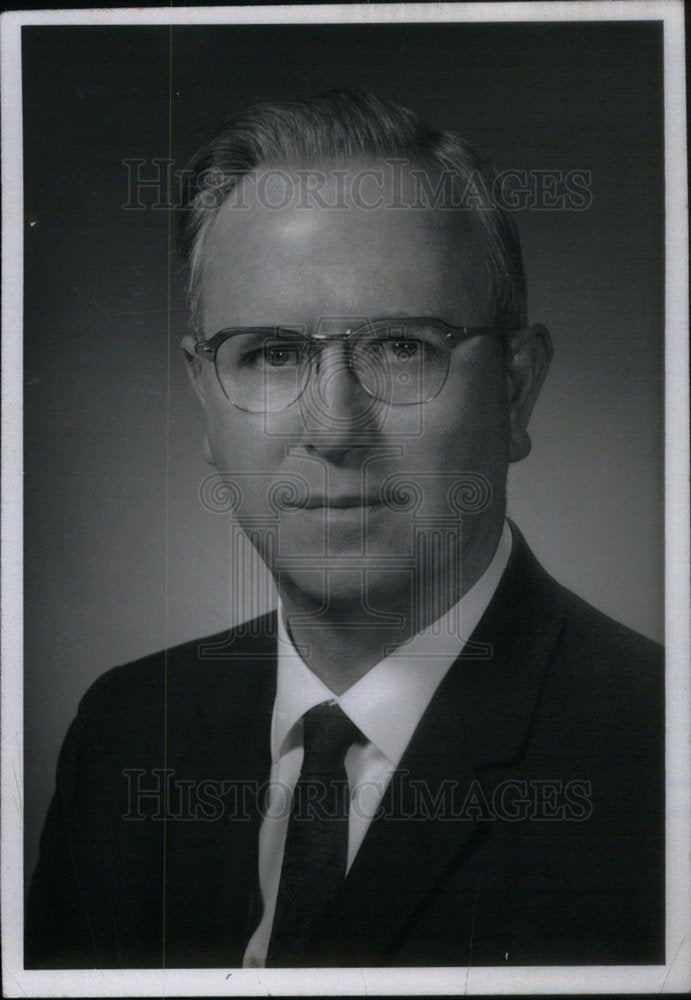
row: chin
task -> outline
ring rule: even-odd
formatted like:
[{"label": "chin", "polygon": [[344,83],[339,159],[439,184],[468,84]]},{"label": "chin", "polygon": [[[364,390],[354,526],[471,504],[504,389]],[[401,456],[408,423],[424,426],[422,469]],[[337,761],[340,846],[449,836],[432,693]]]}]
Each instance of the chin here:
[{"label": "chin", "polygon": [[292,596],[296,604],[304,606],[306,598],[313,606],[317,617],[322,613],[347,614],[350,624],[356,624],[352,620],[355,616],[365,624],[378,623],[384,625],[395,625],[399,618],[388,620],[388,609],[394,604],[399,605],[395,576],[390,567],[380,569],[375,565],[370,569],[359,569],[341,568],[331,565],[327,571],[295,569],[279,574],[276,581],[278,588],[288,599]]}]

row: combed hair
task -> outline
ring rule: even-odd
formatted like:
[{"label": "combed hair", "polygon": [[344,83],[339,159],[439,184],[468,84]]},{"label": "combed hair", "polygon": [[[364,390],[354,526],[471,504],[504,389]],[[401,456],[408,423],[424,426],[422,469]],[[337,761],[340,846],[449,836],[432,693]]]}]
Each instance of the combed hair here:
[{"label": "combed hair", "polygon": [[[353,161],[406,160],[431,172],[445,171],[453,177],[456,188],[464,189],[471,182],[485,192],[493,193],[496,176],[495,168],[454,132],[431,130],[412,110],[369,93],[335,90],[311,98],[258,103],[233,116],[197,153],[185,174],[186,191],[182,204],[179,251],[187,270],[187,285],[194,328],[200,334],[202,272],[205,237],[222,204],[244,177],[261,167],[341,165]],[[526,288],[519,238],[511,216],[489,196],[475,215],[481,219],[491,276],[496,324],[513,330],[527,324]]]}]

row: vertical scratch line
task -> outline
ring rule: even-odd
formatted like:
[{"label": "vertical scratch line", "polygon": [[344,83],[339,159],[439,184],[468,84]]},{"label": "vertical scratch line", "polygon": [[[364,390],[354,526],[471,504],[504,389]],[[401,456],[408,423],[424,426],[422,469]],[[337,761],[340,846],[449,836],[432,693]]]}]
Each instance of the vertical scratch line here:
[{"label": "vertical scratch line", "polygon": [[[172,133],[173,61],[173,27],[172,22],[169,26],[168,67],[168,142],[167,187],[167,282],[166,341],[165,443],[165,452],[164,573],[164,665],[163,688],[163,761],[164,775],[167,775],[168,675],[169,590],[170,476],[170,418],[171,396],[171,337],[173,240],[172,235],[173,214],[172,201]],[[166,908],[168,783],[165,779],[163,792],[162,873],[162,969],[166,968]],[[174,0],[169,0],[172,10]]]}]

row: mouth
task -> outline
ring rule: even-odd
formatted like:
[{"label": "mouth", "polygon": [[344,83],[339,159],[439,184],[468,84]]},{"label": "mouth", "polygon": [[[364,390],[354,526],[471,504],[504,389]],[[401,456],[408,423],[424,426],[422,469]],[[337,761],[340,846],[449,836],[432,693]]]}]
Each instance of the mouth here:
[{"label": "mouth", "polygon": [[299,509],[341,511],[375,508],[381,506],[381,500],[377,497],[362,497],[361,495],[323,496],[310,496],[304,503],[297,505]]}]

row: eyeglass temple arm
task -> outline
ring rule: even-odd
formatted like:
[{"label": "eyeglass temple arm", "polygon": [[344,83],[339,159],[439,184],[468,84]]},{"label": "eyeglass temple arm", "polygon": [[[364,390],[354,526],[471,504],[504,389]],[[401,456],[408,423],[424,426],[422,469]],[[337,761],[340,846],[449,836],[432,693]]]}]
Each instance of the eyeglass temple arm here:
[{"label": "eyeglass temple arm", "polygon": [[215,353],[216,347],[212,345],[211,341],[197,341],[195,344],[195,353],[200,356],[212,359]]}]

